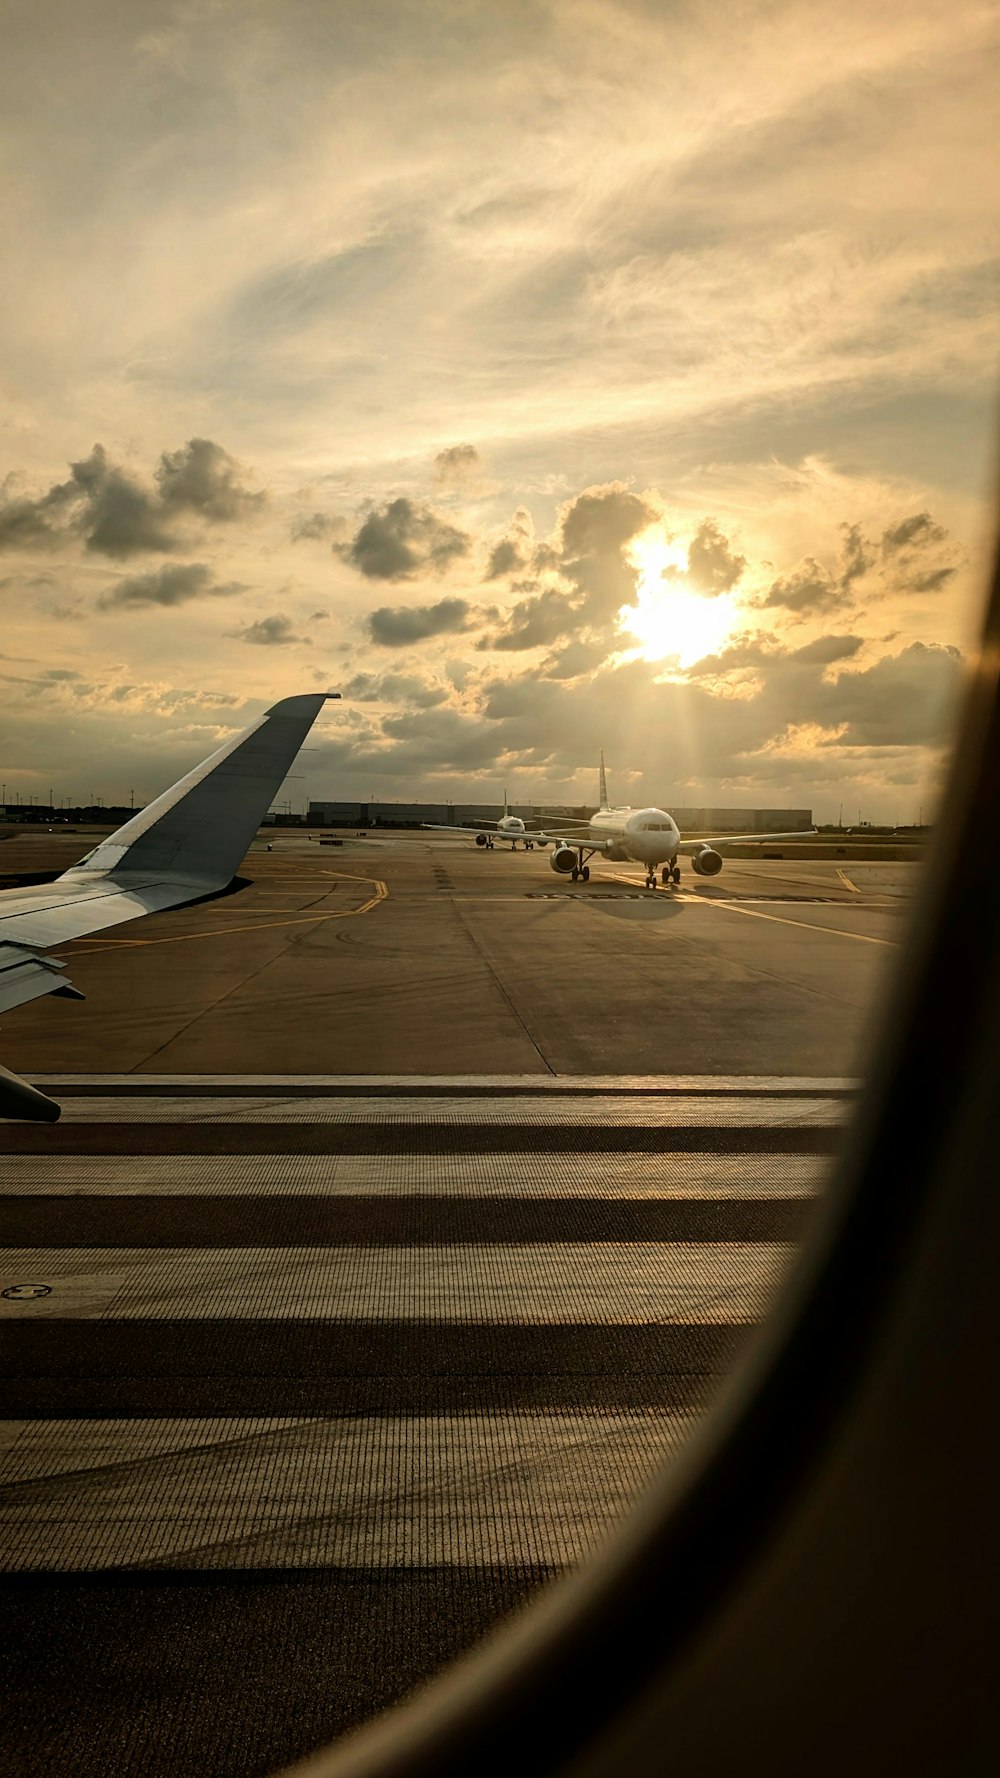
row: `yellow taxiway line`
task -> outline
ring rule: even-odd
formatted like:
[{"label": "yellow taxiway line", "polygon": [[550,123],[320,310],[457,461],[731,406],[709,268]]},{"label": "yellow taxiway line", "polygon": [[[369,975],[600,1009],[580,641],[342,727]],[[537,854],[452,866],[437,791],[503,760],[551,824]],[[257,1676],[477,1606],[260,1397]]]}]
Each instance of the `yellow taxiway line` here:
[{"label": "yellow taxiway line", "polygon": [[[859,942],[896,949],[899,941],[881,938],[773,914],[750,908],[733,901],[727,901],[675,890],[661,890],[656,893],[667,894],[688,904],[736,913],[749,917],[799,928],[807,931],[828,934]],[[633,889],[639,887],[639,880],[617,876],[614,880],[626,884]]]},{"label": "yellow taxiway line", "polygon": [[[346,919],[368,913],[388,897],[388,888],[383,880],[352,876],[347,880],[372,884],[375,893],[357,908],[330,910],[329,912],[292,918],[273,919],[229,927],[209,929],[189,934],[173,934],[162,937],[145,939],[89,938],[85,949],[72,951],[73,957],[79,957],[102,948],[132,948],[183,942],[296,925]],[[66,949],[78,942],[69,940],[61,948]],[[175,910],[165,909],[157,911],[170,912]]]},{"label": "yellow taxiway line", "polygon": [[837,874],[845,888],[854,893],[860,893],[856,884],[850,879],[842,868],[837,867]]},{"label": "yellow taxiway line", "polygon": [[799,928],[811,932],[818,932],[856,941],[892,948],[898,945],[897,941],[872,936],[767,913],[735,903],[684,894],[681,898],[687,903],[743,915],[749,917]]}]

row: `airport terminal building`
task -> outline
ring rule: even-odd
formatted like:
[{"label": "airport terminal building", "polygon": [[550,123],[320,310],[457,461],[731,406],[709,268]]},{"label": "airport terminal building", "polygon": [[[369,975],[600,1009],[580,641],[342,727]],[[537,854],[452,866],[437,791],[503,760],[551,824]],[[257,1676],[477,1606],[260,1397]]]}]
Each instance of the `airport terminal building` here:
[{"label": "airport terminal building", "polygon": [[[505,813],[502,803],[441,803],[309,801],[307,825],[329,827],[418,827],[424,823],[461,827],[475,826],[479,822],[497,822]],[[670,810],[682,833],[779,833],[803,830],[813,826],[811,809],[774,808],[766,809],[687,807],[673,806]],[[522,818],[528,825],[558,828],[559,820],[586,820],[593,812],[592,806],[555,808],[512,803],[509,812]]]}]

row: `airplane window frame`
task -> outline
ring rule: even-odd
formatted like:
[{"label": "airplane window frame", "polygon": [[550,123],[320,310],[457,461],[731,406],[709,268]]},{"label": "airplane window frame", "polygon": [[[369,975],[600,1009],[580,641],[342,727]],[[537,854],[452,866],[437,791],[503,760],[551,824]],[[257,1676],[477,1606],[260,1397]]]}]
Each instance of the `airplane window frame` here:
[{"label": "airplane window frame", "polygon": [[[286,1769],[287,1778],[413,1778],[483,1771],[573,1772],[593,1778],[663,1769],[719,1775],[763,1756],[746,1721],[721,1709],[691,1724],[696,1672],[729,1702],[740,1689],[730,1655],[741,1612],[765,1650],[787,1573],[789,1525],[835,1529],[832,1548],[801,1532],[799,1592],[815,1604],[799,1624],[804,1644],[823,1647],[822,1602],[836,1591],[838,1565],[849,1566],[876,1476],[858,1469],[855,1502],[832,1513],[838,1457],[881,1399],[883,1489],[899,1488],[901,1538],[910,1494],[936,1487],[941,1513],[925,1514],[931,1555],[947,1535],[961,1552],[961,1604],[927,1558],[899,1567],[898,1599],[882,1600],[909,1664],[899,1682],[876,1642],[866,1651],[879,1684],[865,1697],[830,1696],[835,1677],[818,1662],[767,1752],[771,1774],[801,1771],[801,1735],[862,1711],[870,1771],[879,1746],[931,1757],[939,1717],[905,1705],[946,1677],[961,1691],[961,1708],[949,1713],[953,1770],[976,1770],[984,1736],[998,1746],[989,1637],[975,1638],[993,1585],[986,1541],[981,1580],[972,1553],[984,1535],[977,1415],[962,1411],[988,1360],[980,1350],[985,1316],[1000,1284],[1000,1202],[988,1164],[1000,1149],[1000,633],[1000,555],[996,555],[980,646],[975,656],[921,893],[870,1048],[869,1071],[810,1236],[771,1317],[682,1457],[674,1458],[605,1549],[387,1715]],[[923,1463],[901,1462],[902,1428],[913,1421],[929,1438]],[[838,1770],[834,1731],[812,1747],[810,1773]],[[833,1648],[849,1669],[866,1655],[864,1621],[858,1618],[858,1648]],[[932,1441],[952,1409],[951,1447],[941,1452]],[[927,1670],[913,1623],[927,1623]],[[896,1366],[896,1392],[884,1393],[890,1363]],[[890,1523],[884,1534],[889,1557],[898,1540]],[[901,1400],[899,1374],[914,1380]]]}]

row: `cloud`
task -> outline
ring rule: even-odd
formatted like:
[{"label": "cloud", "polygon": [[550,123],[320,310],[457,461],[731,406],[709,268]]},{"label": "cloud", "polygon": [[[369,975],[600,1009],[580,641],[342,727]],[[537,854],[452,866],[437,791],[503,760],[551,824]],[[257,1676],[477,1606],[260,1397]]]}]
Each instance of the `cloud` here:
[{"label": "cloud", "polygon": [[791,652],[789,659],[805,663],[826,665],[855,656],[865,644],[863,638],[854,634],[821,636]]},{"label": "cloud", "polygon": [[739,581],[746,566],[746,558],[733,552],[719,526],[712,518],[706,518],[699,526],[688,548],[687,577],[693,588],[701,594],[715,595],[727,592]]},{"label": "cloud", "polygon": [[344,699],[363,703],[384,702],[401,702],[423,709],[434,708],[446,701],[448,694],[445,688],[431,684],[417,675],[388,673],[381,675],[362,673],[355,676],[344,688]]},{"label": "cloud", "polygon": [[481,649],[493,649],[503,651],[519,651],[550,645],[573,633],[581,622],[579,596],[551,587],[516,601],[505,614],[503,627],[476,645]]},{"label": "cloud", "polygon": [[942,742],[946,738],[961,674],[961,655],[956,648],[916,641],[895,655],[883,657],[868,669],[845,671],[826,689],[822,700],[830,717],[844,725],[840,738],[842,745],[908,746]]},{"label": "cloud", "polygon": [[98,606],[102,610],[149,605],[172,607],[202,596],[225,597],[245,590],[241,583],[214,584],[212,570],[206,564],[192,563],[162,566],[159,570],[122,579],[99,599]]},{"label": "cloud", "polygon": [[932,519],[929,511],[923,510],[887,528],[883,533],[881,546],[883,555],[892,556],[905,549],[925,546],[929,543],[938,543],[944,541],[947,535],[946,530]]},{"label": "cloud", "polygon": [[842,523],[839,528],[842,534],[837,566],[837,580],[844,594],[852,592],[855,581],[862,579],[872,568],[876,560],[875,546],[865,539],[860,524]]},{"label": "cloud", "polygon": [[918,594],[939,592],[955,577],[961,560],[961,552],[950,537],[946,529],[934,520],[926,508],[884,530],[881,541],[881,553],[890,585],[896,590]]},{"label": "cloud", "polygon": [[260,646],[279,646],[308,640],[295,632],[290,619],[285,614],[274,614],[256,621],[243,630],[233,633],[242,641]]},{"label": "cloud", "polygon": [[0,548],[50,546],[81,536],[86,550],[121,560],[142,552],[171,553],[181,546],[183,531],[177,532],[177,521],[192,516],[218,522],[246,518],[265,498],[240,486],[236,461],[210,440],[194,439],[175,453],[162,453],[156,473],[157,488],[151,488],[112,461],[104,445],[96,443],[87,457],[71,464],[69,480],[53,485],[38,499],[7,497],[0,507]]},{"label": "cloud", "polygon": [[266,500],[265,492],[248,489],[243,480],[244,472],[236,460],[219,445],[205,438],[193,438],[178,450],[162,453],[155,475],[163,505],[169,509],[193,511],[204,519],[222,523],[248,519],[257,512]]},{"label": "cloud", "polygon": [[847,597],[842,587],[816,557],[805,557],[789,574],[775,578],[765,598],[760,603],[763,609],[781,608],[797,614],[820,613],[833,610],[847,603]]},{"label": "cloud", "polygon": [[443,573],[455,559],[467,553],[469,546],[468,536],[444,520],[428,506],[415,503],[405,496],[401,496],[368,513],[350,544],[334,546],[335,551],[368,578],[391,580],[411,579],[423,573]]},{"label": "cloud", "polygon": [[368,617],[368,628],[372,641],[382,646],[397,647],[415,643],[436,635],[458,632],[470,628],[475,609],[465,599],[454,597],[444,599],[433,605],[413,607],[384,607],[376,609]]},{"label": "cloud", "polygon": [[635,600],[636,570],[624,555],[626,544],[661,517],[657,509],[618,483],[586,490],[563,508],[560,526],[560,565],[563,574],[575,585],[580,595],[580,611],[583,618],[606,623],[615,619],[621,607]]},{"label": "cloud", "polygon": [[495,543],[490,552],[485,580],[489,581],[524,568],[530,559],[534,537],[533,521],[528,510],[520,506],[515,512],[506,533]]},{"label": "cloud", "polygon": [[434,461],[434,481],[441,486],[463,487],[479,479],[483,469],[483,460],[473,444],[464,443],[448,447],[436,454]]},{"label": "cloud", "polygon": [[347,529],[346,521],[341,517],[318,511],[309,514],[303,512],[293,519],[290,529],[291,541],[323,540],[330,538],[337,540],[343,537]]}]

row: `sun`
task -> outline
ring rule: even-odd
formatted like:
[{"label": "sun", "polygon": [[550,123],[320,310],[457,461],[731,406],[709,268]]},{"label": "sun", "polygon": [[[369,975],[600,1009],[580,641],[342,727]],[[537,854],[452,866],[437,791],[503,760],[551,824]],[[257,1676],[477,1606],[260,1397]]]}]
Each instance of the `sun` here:
[{"label": "sun", "polygon": [[683,668],[716,651],[734,628],[736,616],[731,599],[725,595],[706,597],[693,592],[683,581],[687,563],[687,550],[655,530],[644,533],[633,542],[627,555],[638,572],[635,605],[624,605],[619,612],[620,627],[639,644],[634,653],[650,662],[671,659]]}]

